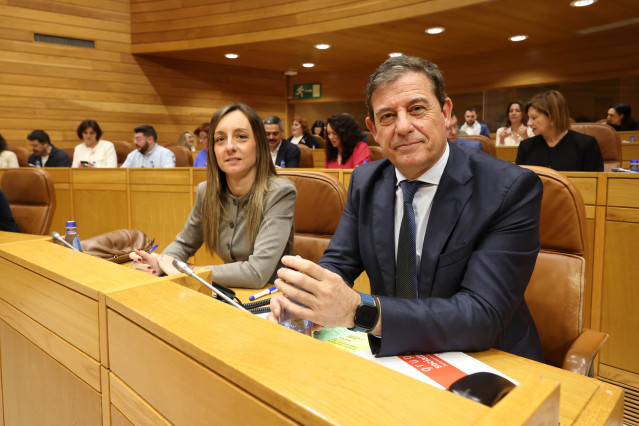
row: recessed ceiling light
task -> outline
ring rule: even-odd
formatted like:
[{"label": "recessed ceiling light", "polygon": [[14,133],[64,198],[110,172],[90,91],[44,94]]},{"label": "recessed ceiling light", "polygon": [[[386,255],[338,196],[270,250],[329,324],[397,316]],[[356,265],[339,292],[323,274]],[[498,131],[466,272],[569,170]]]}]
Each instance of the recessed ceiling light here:
[{"label": "recessed ceiling light", "polygon": [[229,53],[225,54],[225,57],[231,59],[235,59],[239,57],[239,55],[234,53]]},{"label": "recessed ceiling light", "polygon": [[527,39],[529,37],[526,35],[517,35],[509,38],[509,40],[514,41],[512,42],[517,42],[522,41]]},{"label": "recessed ceiling light", "polygon": [[398,52],[394,52],[389,54],[389,57],[398,57],[403,55],[402,53]]},{"label": "recessed ceiling light", "polygon": [[441,27],[432,27],[425,30],[425,32],[429,34],[439,34],[443,32],[444,32],[445,28]]},{"label": "recessed ceiling light", "polygon": [[284,75],[289,76],[296,76],[297,74],[297,70],[293,69],[288,69],[290,70],[284,71]]},{"label": "recessed ceiling light", "polygon": [[330,48],[331,46],[328,44],[318,44],[314,47],[320,50],[325,50]]},{"label": "recessed ceiling light", "polygon": [[598,0],[575,0],[570,3],[570,6],[575,7],[583,7],[588,6],[593,4]]},{"label": "recessed ceiling light", "polygon": [[302,66],[306,68],[311,68],[315,66],[315,64],[313,63],[303,63]]}]

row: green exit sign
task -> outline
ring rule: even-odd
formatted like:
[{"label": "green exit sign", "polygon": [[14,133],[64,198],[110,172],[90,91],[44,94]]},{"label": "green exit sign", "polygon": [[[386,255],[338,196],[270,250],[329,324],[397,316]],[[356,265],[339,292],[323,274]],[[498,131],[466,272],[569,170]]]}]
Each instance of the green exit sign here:
[{"label": "green exit sign", "polygon": [[321,83],[315,83],[313,84],[298,84],[293,86],[293,99],[314,99],[321,98]]}]

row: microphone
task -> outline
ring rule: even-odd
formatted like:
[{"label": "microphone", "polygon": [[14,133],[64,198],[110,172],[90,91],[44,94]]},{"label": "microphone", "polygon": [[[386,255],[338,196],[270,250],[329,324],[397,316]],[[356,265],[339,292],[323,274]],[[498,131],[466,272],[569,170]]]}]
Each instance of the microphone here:
[{"label": "microphone", "polygon": [[61,236],[58,232],[54,231],[51,233],[51,237],[60,242],[61,242],[68,247],[74,250],[78,251],[74,246],[70,244],[63,238]]},{"label": "microphone", "polygon": [[173,266],[177,268],[181,272],[186,274],[196,279],[201,283],[214,292],[217,296],[225,301],[230,304],[244,311],[249,312],[249,311],[208,283],[192,271],[192,269],[184,262],[178,259],[174,259],[172,262]]}]

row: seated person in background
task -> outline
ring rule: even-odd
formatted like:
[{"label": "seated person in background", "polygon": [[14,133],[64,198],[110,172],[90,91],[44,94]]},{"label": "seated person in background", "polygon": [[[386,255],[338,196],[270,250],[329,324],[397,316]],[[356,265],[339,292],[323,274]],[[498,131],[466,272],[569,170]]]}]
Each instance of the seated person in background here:
[{"label": "seated person in background", "polygon": [[192,152],[196,152],[195,143],[195,137],[192,131],[183,131],[179,136],[177,143],[178,146],[183,146],[187,148]]},{"label": "seated person in background", "polygon": [[194,161],[193,167],[207,167],[207,147],[208,143],[209,123],[202,123],[194,132],[198,139],[200,147],[200,151],[198,152]]},{"label": "seated person in background", "polygon": [[157,143],[157,135],[155,129],[149,125],[143,125],[134,129],[134,143],[137,148],[128,155],[121,167],[124,168],[132,167],[169,168],[175,167],[175,155],[168,149],[161,146]]},{"label": "seated person in background", "polygon": [[7,144],[5,140],[0,133],[0,168],[18,168],[19,166],[17,156],[14,152],[9,149]]},{"label": "seated person in background", "polygon": [[603,159],[598,143],[594,137],[569,130],[570,125],[568,105],[562,94],[555,90],[551,90],[536,95],[525,105],[525,110],[528,116],[528,125],[533,131],[536,136],[523,140],[519,146],[516,159],[516,165],[530,165],[546,167],[559,171],[603,171]]},{"label": "seated person in background", "polygon": [[33,152],[29,157],[28,160],[29,165],[40,167],[71,167],[71,161],[66,152],[53,146],[47,133],[42,130],[33,130],[27,137],[30,146]]},{"label": "seated person in background", "polygon": [[300,143],[305,145],[312,149],[318,148],[318,145],[314,137],[310,134],[308,130],[308,126],[306,120],[302,118],[294,118],[291,127],[292,135],[287,141],[296,145]]},{"label": "seated person in background", "polygon": [[630,105],[623,103],[615,103],[609,109],[607,115],[607,124],[614,128],[617,131],[628,131],[639,130],[639,122],[631,118],[631,109]]},{"label": "seated person in background", "polygon": [[5,196],[1,189],[0,192],[0,231],[13,232],[19,232],[19,228],[14,219],[8,201]]},{"label": "seated person in background", "polygon": [[198,184],[195,203],[183,229],[161,255],[153,255],[137,250],[129,256],[136,261],[134,268],[157,275],[177,273],[171,263],[174,257],[185,261],[195,253],[204,242],[208,250],[217,254],[226,264],[206,266],[212,270],[212,281],[230,287],[262,288],[265,284],[273,281],[282,256],[293,254],[294,230],[294,213],[297,194],[294,184],[289,180],[277,176],[270,157],[268,144],[262,123],[256,113],[245,104],[229,104],[222,107],[213,115],[210,128],[215,130],[209,144],[209,158],[207,170],[207,181]]},{"label": "seated person in background", "polygon": [[[272,296],[270,320],[276,320],[283,307],[300,318],[328,327],[341,326],[368,333],[371,350],[377,357],[417,352],[478,351],[495,348],[535,360],[543,360],[540,341],[524,296],[540,248],[539,231],[542,185],[536,173],[471,149],[462,149],[446,140],[453,102],[446,96],[443,78],[437,66],[421,58],[401,56],[387,59],[369,79],[366,89],[367,126],[381,147],[386,159],[361,166],[353,171],[346,206],[337,229],[318,265],[298,257],[285,257],[282,262],[291,269],[280,269],[275,284],[286,296],[305,305],[301,307],[282,295]],[[350,287],[364,269],[370,278],[371,296],[355,292]]]},{"label": "seated person in background", "polygon": [[74,152],[72,167],[108,167],[113,168],[117,167],[117,155],[113,143],[109,141],[100,139],[102,135],[101,129],[97,122],[93,120],[85,120],[77,127],[77,135],[83,142],[75,147]]},{"label": "seated person in background", "polygon": [[476,140],[463,139],[457,137],[458,131],[458,122],[456,114],[454,110],[451,111],[451,116],[447,130],[447,138],[450,142],[458,145],[475,149],[482,151],[481,142]]},{"label": "seated person in background", "polygon": [[352,169],[366,162],[370,162],[370,151],[366,142],[362,141],[363,133],[359,125],[350,114],[344,113],[330,116],[327,122],[327,126],[328,140],[325,147],[326,154],[324,167],[338,169]]},{"label": "seated person in background", "polygon": [[465,121],[463,125],[459,129],[463,134],[470,135],[483,135],[490,138],[490,133],[488,128],[486,124],[479,123],[477,120],[477,111],[475,107],[470,107],[466,109],[464,117]]},{"label": "seated person in background", "polygon": [[284,168],[295,168],[299,167],[300,159],[300,151],[298,147],[287,140],[283,138],[283,127],[281,119],[276,116],[269,116],[264,121],[264,127],[270,150],[271,159],[275,167]]},{"label": "seated person in background", "polygon": [[312,134],[321,136],[324,140],[327,140],[327,136],[325,124],[324,122],[320,120],[316,120],[313,124],[312,129]]},{"label": "seated person in background", "polygon": [[506,113],[506,123],[505,127],[500,127],[496,133],[496,146],[518,146],[522,140],[534,136],[533,131],[526,125],[528,118],[524,112],[524,106],[522,101],[514,101],[509,104]]}]

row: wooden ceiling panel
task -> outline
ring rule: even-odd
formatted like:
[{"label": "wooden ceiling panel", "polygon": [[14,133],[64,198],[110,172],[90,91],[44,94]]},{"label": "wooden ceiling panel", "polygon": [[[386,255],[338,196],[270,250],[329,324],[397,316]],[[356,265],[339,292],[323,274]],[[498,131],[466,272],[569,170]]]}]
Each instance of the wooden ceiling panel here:
[{"label": "wooden ceiling panel", "polygon": [[[545,56],[561,63],[562,54],[556,51],[557,46],[574,55],[599,55],[578,62],[597,64],[584,71],[596,79],[596,73],[609,74],[623,62],[614,46],[639,45],[639,24],[603,31],[588,37],[575,32],[639,17],[639,0],[600,0],[591,7],[571,8],[568,0],[400,0],[393,2],[378,0],[277,1],[245,0],[236,2],[197,0],[131,0],[133,52],[282,72],[291,69],[297,70],[300,76],[315,73],[342,75],[362,73],[375,68],[393,52],[422,56],[444,64],[474,64],[493,73],[495,69],[503,70],[500,80],[505,83],[528,81],[533,84],[559,78],[553,68],[563,67],[566,75],[581,75],[572,64],[543,64]],[[423,30],[432,26],[442,26],[447,29],[440,35],[427,35]],[[507,37],[524,33],[530,37],[522,43],[512,43]],[[331,44],[330,50],[320,51],[313,48],[318,42]],[[312,72],[301,67],[305,61],[317,64]],[[224,53],[235,52],[241,56],[235,60],[225,58]],[[613,66],[605,54],[608,50],[615,57]],[[595,43],[597,48],[589,52],[587,43]],[[522,66],[532,67],[535,71],[525,70]]]}]

